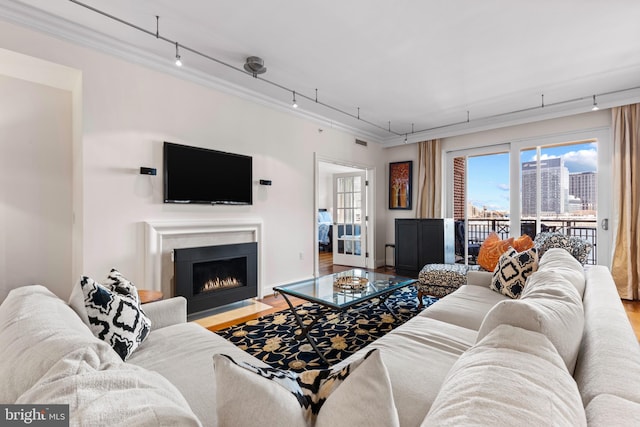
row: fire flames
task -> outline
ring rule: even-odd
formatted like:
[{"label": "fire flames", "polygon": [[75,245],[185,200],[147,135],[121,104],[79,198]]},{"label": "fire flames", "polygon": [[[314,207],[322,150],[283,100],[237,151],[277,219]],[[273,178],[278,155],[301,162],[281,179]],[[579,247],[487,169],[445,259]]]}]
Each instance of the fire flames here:
[{"label": "fire flames", "polygon": [[202,292],[219,290],[220,289],[238,287],[244,285],[240,281],[235,278],[231,277],[230,278],[220,279],[221,278],[210,279],[206,282],[205,282],[201,288]]}]

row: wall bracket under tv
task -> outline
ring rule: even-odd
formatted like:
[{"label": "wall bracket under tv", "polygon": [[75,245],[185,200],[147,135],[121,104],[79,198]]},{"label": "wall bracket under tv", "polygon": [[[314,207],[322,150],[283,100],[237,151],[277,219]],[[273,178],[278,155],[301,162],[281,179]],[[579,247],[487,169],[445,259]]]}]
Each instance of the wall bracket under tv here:
[{"label": "wall bracket under tv", "polygon": [[183,145],[165,141],[163,150],[164,178],[164,203],[193,204],[232,205],[251,205],[253,185],[252,174],[252,157],[210,149]]}]

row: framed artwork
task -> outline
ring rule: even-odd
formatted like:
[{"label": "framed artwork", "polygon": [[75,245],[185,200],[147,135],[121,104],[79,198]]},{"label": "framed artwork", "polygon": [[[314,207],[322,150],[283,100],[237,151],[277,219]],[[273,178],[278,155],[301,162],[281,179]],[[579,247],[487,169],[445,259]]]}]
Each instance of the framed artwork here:
[{"label": "framed artwork", "polygon": [[412,161],[404,161],[402,162],[394,162],[389,164],[389,209],[412,210]]}]

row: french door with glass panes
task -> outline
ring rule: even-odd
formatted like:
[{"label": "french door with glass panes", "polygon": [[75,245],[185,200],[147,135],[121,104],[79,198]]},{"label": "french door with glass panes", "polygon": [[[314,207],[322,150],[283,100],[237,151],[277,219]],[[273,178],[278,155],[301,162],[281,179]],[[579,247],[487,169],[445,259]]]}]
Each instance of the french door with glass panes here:
[{"label": "french door with glass panes", "polygon": [[333,247],[333,263],[337,264],[365,268],[366,262],[366,171],[333,175],[334,186],[334,202]]}]

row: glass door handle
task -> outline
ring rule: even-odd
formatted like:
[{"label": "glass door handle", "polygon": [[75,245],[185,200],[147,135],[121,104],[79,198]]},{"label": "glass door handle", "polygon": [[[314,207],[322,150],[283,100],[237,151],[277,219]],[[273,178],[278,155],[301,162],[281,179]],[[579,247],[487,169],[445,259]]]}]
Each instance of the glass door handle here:
[{"label": "glass door handle", "polygon": [[602,219],[601,224],[602,229],[604,230],[608,230],[608,218],[604,218],[606,219]]}]

